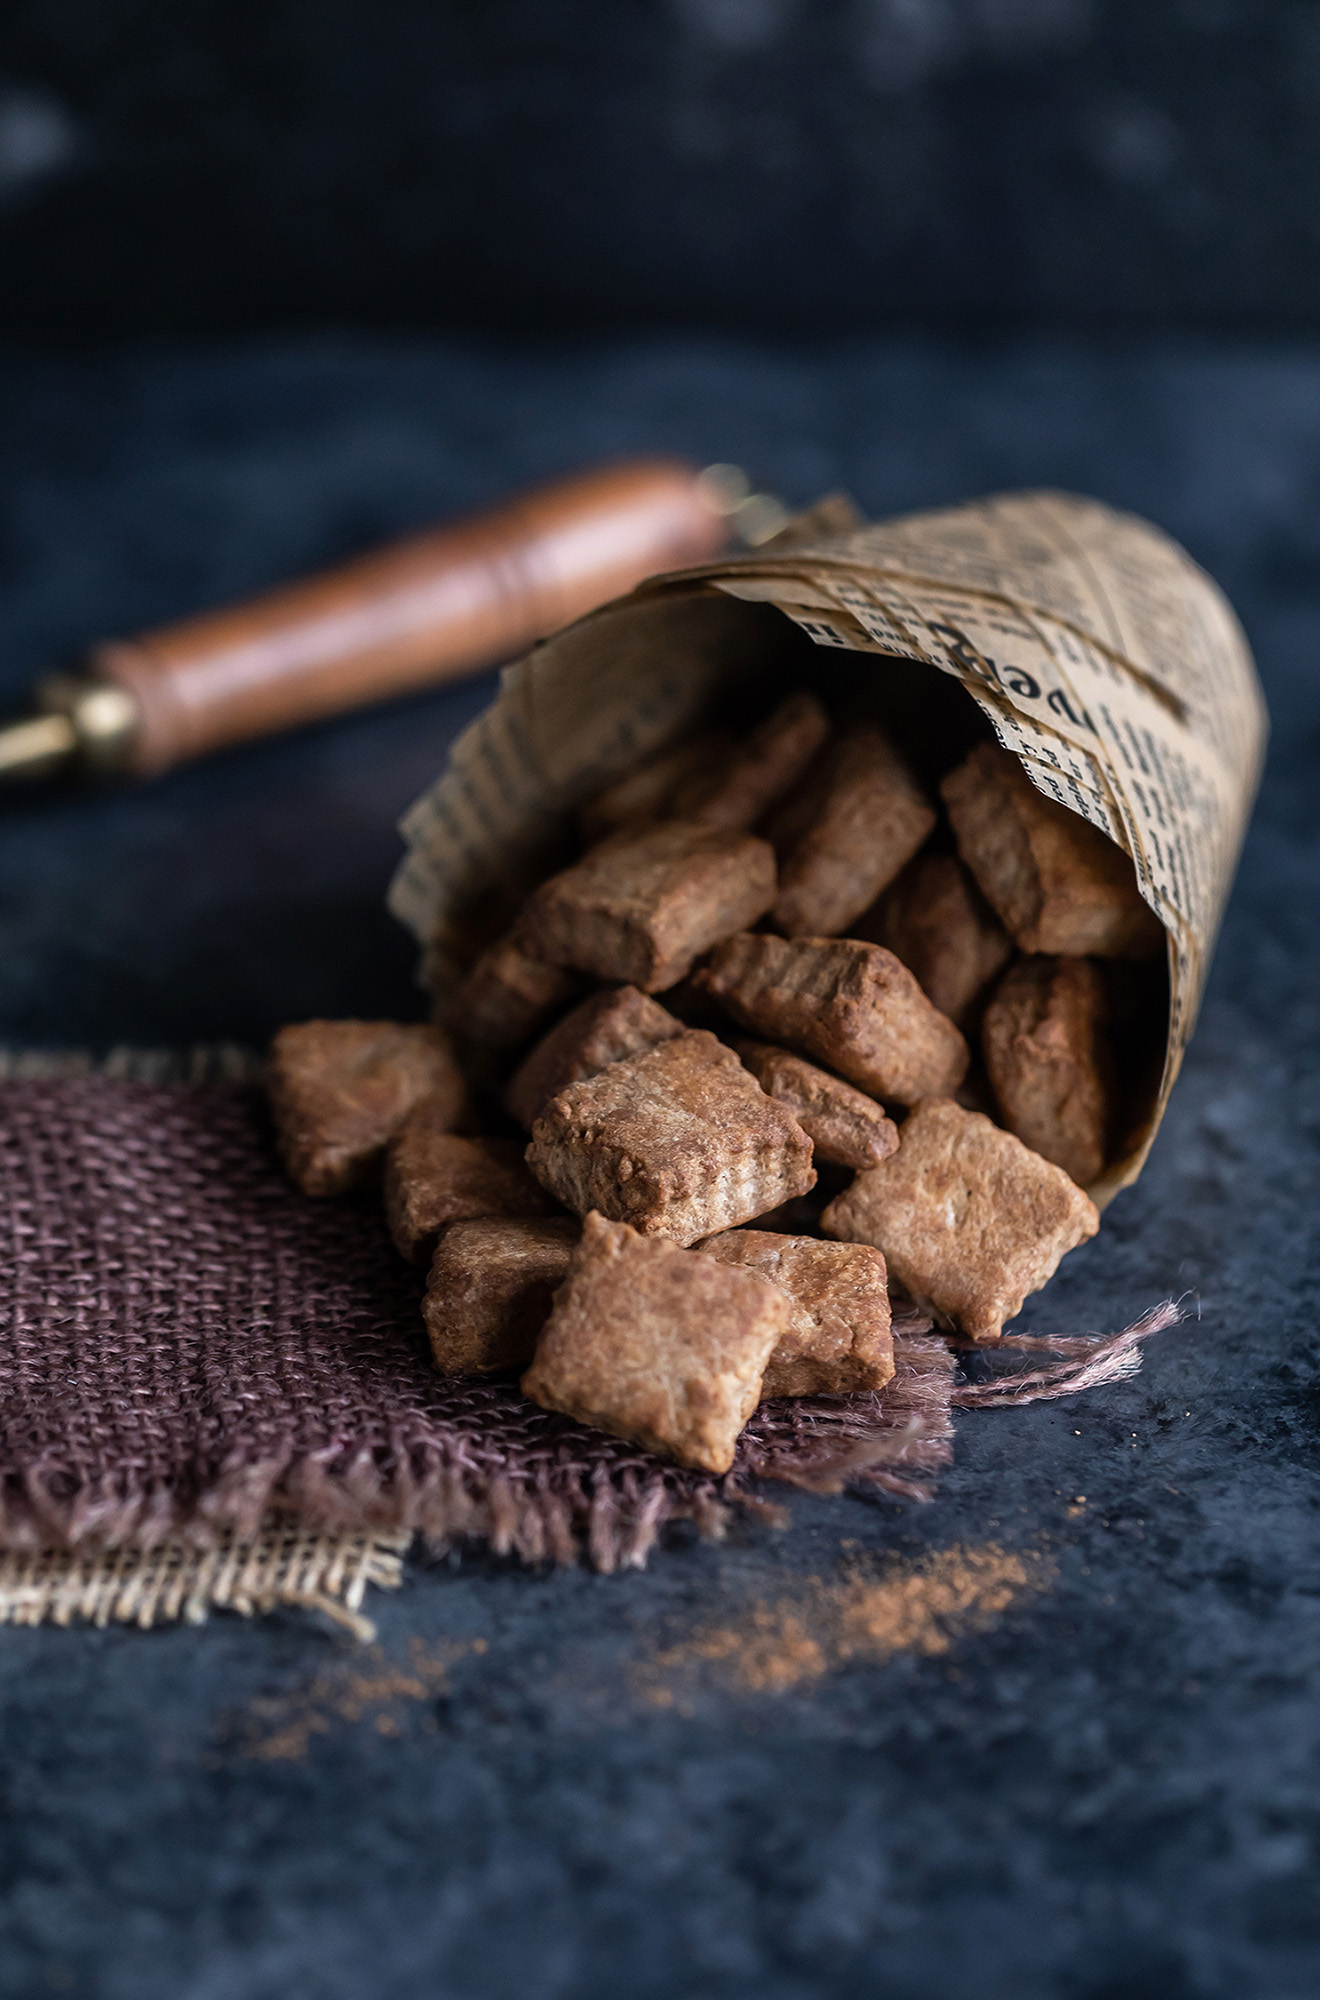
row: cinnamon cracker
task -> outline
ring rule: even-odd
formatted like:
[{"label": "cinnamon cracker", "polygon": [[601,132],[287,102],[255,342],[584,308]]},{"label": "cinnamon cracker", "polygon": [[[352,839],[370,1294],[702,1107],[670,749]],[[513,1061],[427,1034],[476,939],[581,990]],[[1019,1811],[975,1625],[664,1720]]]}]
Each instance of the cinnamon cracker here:
[{"label": "cinnamon cracker", "polygon": [[521,1387],[537,1403],[674,1459],[680,1464],[717,1474],[730,1470],[739,1433],[759,1400],[764,1366],[791,1323],[793,1308],[785,1291],[760,1276],[640,1234],[624,1224],[591,1211]]},{"label": "cinnamon cracker", "polygon": [[774,850],[754,836],[672,819],[636,832],[622,832],[592,849],[581,861],[542,884],[525,904],[516,933],[522,949],[547,963],[577,969],[605,980],[633,984],[645,992],[658,992],[684,978],[698,954],[762,916],[775,898]]},{"label": "cinnamon cracker", "polygon": [[816,1160],[860,1170],[878,1164],[898,1147],[897,1129],[874,1099],[788,1050],[755,1041],[735,1040],[732,1045],[744,1065],[767,1093],[785,1105],[812,1141]]},{"label": "cinnamon cracker", "polygon": [[1105,1030],[1108,1005],[1099,969],[1087,959],[1036,956],[1020,959],[1005,975],[987,1007],[982,1029],[982,1045],[987,1071],[1003,1124],[1036,1152],[1059,1167],[1083,1188],[1097,1182],[1105,1166],[1112,1067]]},{"label": "cinnamon cracker", "polygon": [[504,1096],[508,1110],[528,1131],[548,1099],[570,1084],[588,1078],[619,1059],[645,1051],[683,1031],[683,1024],[656,1001],[628,985],[591,996],[562,1019],[525,1059],[513,1077]]},{"label": "cinnamon cracker", "polygon": [[771,935],[745,933],[717,947],[695,983],[715,998],[740,1025],[765,1038],[800,1049],[875,1096],[902,1103],[957,1089],[967,1070],[968,1048],[958,1029],[932,1006],[911,973],[884,947],[860,941],[819,938],[788,941]]},{"label": "cinnamon cracker", "polygon": [[432,1100],[433,1119],[445,1131],[466,1124],[472,1115],[467,1090],[446,1035],[436,1026],[353,1020],[315,1020],[283,1027],[273,1040],[269,1069],[269,1089],[280,1147],[290,1174],[304,1193],[319,1196],[339,1194],[361,1182],[377,1164],[389,1140],[424,1097]]},{"label": "cinnamon cracker", "polygon": [[441,1230],[451,1222],[490,1216],[543,1217],[562,1212],[524,1165],[521,1146],[514,1141],[453,1135],[428,1118],[423,1104],[392,1141],[386,1156],[384,1188],[386,1219],[396,1247],[409,1261],[422,1262],[430,1258]]},{"label": "cinnamon cracker", "polygon": [[815,1185],[811,1142],[787,1110],[765,1094],[733,1053],[707,1031],[687,1030],[644,1054],[621,1061],[551,1097],[536,1121],[526,1158],[540,1182],[579,1215],[595,1209],[648,1235],[665,1236],[684,1243],[755,1218]]},{"label": "cinnamon cracker", "polygon": [[953,854],[922,853],[908,865],[874,911],[860,921],[857,933],[885,945],[912,971],[932,1004],[964,1030],[989,986],[1013,954],[1012,942],[964,864]]},{"label": "cinnamon cracker", "polygon": [[579,1231],[576,1219],[496,1216],[452,1222],[443,1232],[433,1257],[422,1311],[437,1368],[450,1375],[486,1374],[526,1366],[533,1357],[537,1336],[548,1315],[555,1291],[564,1279]]},{"label": "cinnamon cracker", "polygon": [[798,782],[829,735],[830,725],[825,711],[815,696],[800,690],[786,698],[741,744],[729,750],[711,769],[693,776],[678,787],[673,800],[674,813],[709,826],[749,830]]},{"label": "cinnamon cracker", "polygon": [[[841,934],[870,906],[929,837],[936,824],[936,812],[907,764],[878,726],[855,724],[826,756],[810,794],[805,823],[781,852],[779,887],[771,917],[776,927],[792,938]],[[789,805],[784,824],[795,829],[805,814],[800,801]]]},{"label": "cinnamon cracker", "polygon": [[569,970],[542,962],[525,951],[511,934],[486,949],[477,959],[450,1006],[446,1017],[455,1031],[468,1040],[492,1049],[507,1051],[521,1047],[547,1019],[565,1005],[581,988],[580,980]]},{"label": "cinnamon cracker", "polygon": [[733,741],[725,731],[710,730],[676,745],[670,745],[635,766],[598,795],[579,815],[579,826],[585,840],[592,844],[618,831],[643,825],[669,813],[680,788],[718,782],[722,768],[734,751]]},{"label": "cinnamon cracker", "polygon": [[697,1246],[703,1254],[758,1272],[784,1288],[796,1306],[793,1322],[770,1356],[763,1379],[761,1398],[857,1393],[882,1389],[895,1372],[885,1260],[878,1250],[867,1244],[835,1242],[740,1228],[705,1239]]},{"label": "cinnamon cracker", "polygon": [[881,1166],[864,1172],[824,1211],[821,1228],[833,1238],[872,1244],[883,1252],[891,1274],[919,1304],[978,1341],[996,1341],[1029,1294],[1048,1282],[1065,1252],[1094,1235],[1100,1222],[1094,1204],[1063,1172],[986,1118],[944,1098],[919,1103],[901,1128],[899,1151]]},{"label": "cinnamon cracker", "polygon": [[996,744],[981,744],[940,784],[960,852],[982,890],[1022,952],[1140,958],[1154,955],[1164,946],[1164,929],[1140,895],[1130,857],[1089,822],[1039,791],[1013,755]]}]

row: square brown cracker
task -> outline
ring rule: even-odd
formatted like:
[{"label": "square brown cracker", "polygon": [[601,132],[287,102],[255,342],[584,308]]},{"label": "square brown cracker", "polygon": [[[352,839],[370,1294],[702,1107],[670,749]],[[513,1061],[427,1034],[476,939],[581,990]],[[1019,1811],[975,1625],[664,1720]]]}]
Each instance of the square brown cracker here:
[{"label": "square brown cracker", "polygon": [[1162,925],[1140,896],[1131,859],[1109,838],[1076,813],[1039,792],[1016,758],[997,744],[981,744],[942,782],[941,789],[962,857],[1022,952],[1138,958],[1154,955],[1165,943]]},{"label": "square brown cracker", "polygon": [[860,941],[822,938],[787,941],[769,934],[742,934],[719,946],[696,978],[697,985],[719,1000],[736,1022],[755,1033],[809,1054],[874,1095],[901,1103],[957,1089],[968,1067],[968,1048],[961,1034],[927,999],[912,974],[884,947]]},{"label": "square brown cracker", "polygon": [[790,1326],[794,1308],[784,1291],[761,1276],[641,1235],[624,1224],[590,1213],[522,1387],[534,1401],[695,1468],[721,1474],[731,1467],[738,1436],[758,1402],[765,1363]]},{"label": "square brown cracker", "polygon": [[767,1093],[785,1105],[812,1141],[816,1160],[860,1170],[877,1165],[898,1147],[897,1129],[874,1099],[790,1051],[763,1043],[739,1040],[733,1043],[737,1055]]},{"label": "square brown cracker", "polygon": [[399,1253],[417,1263],[430,1258],[440,1230],[453,1221],[492,1216],[542,1217],[560,1212],[525,1166],[520,1145],[512,1140],[461,1137],[449,1133],[428,1118],[425,1105],[402,1128],[387,1152],[384,1184],[386,1219]]},{"label": "square brown cracker", "polygon": [[619,1059],[643,1052],[682,1032],[684,1025],[657,1002],[629,985],[591,996],[562,1019],[526,1057],[509,1084],[504,1101],[513,1116],[529,1130],[548,1099],[569,1084],[590,1077]]},{"label": "square brown cracker", "polygon": [[796,1306],[794,1321],[769,1358],[763,1380],[762,1397],[850,1394],[881,1389],[895,1372],[885,1258],[872,1245],[831,1242],[742,1228],[704,1240],[697,1246],[702,1253],[762,1274],[784,1288]]},{"label": "square brown cracker", "polygon": [[422,1311],[437,1368],[451,1375],[485,1374],[526,1366],[533,1358],[537,1336],[548,1315],[555,1290],[564,1279],[579,1229],[575,1218],[530,1219],[488,1217],[451,1223],[443,1232],[432,1262]]},{"label": "square brown cracker", "polygon": [[1029,1294],[1045,1284],[1067,1251],[1095,1234],[1100,1219],[1092,1202],[1065,1174],[979,1113],[965,1111],[950,1099],[931,1099],[917,1106],[901,1128],[899,1151],[881,1166],[861,1174],[825,1211],[821,1227],[834,1238],[872,1244],[883,1252],[891,1275],[922,1306],[979,1341],[996,1341]]},{"label": "square brown cracker", "polygon": [[605,840],[574,866],[551,878],[530,896],[519,923],[518,936],[525,949],[546,961],[657,992],[682,980],[700,952],[763,916],[775,896],[774,850],[751,835],[673,820]]},{"label": "square brown cracker", "polygon": [[733,741],[725,732],[711,730],[676,745],[670,745],[630,769],[584,808],[578,821],[584,840],[593,843],[621,830],[641,826],[671,812],[676,793],[686,785],[713,782],[733,750]]},{"label": "square brown cracker", "polygon": [[829,735],[829,719],[819,702],[809,693],[800,691],[787,697],[741,744],[731,748],[711,771],[692,775],[674,794],[675,813],[710,826],[749,830],[797,783]]},{"label": "square brown cracker", "polygon": [[446,1013],[452,1028],[468,1040],[497,1050],[512,1050],[521,1046],[581,989],[581,981],[569,970],[545,963],[527,954],[510,934],[480,954]]},{"label": "square brown cracker", "polygon": [[338,1195],[361,1181],[377,1163],[387,1143],[423,1098],[432,1098],[435,1121],[445,1130],[467,1123],[471,1115],[467,1090],[445,1035],[438,1027],[354,1020],[314,1021],[284,1027],[273,1040],[269,1070],[269,1089],[280,1146],[291,1176],[306,1194]]},{"label": "square brown cracker", "polygon": [[683,1243],[754,1218],[815,1185],[811,1142],[787,1110],[765,1094],[732,1053],[709,1032],[687,1030],[644,1054],[618,1062],[550,1098],[535,1124],[526,1159],[545,1186],[580,1215],[594,1208],[649,1235],[666,1236]]},{"label": "square brown cracker", "polygon": [[1059,1166],[1082,1187],[1096,1182],[1104,1168],[1109,1121],[1111,1065],[1106,1033],[1106,995],[1099,968],[1086,958],[1028,957],[1009,968],[986,1009],[981,1039],[987,1072],[1004,1125],[1041,1156]]},{"label": "square brown cracker", "polygon": [[911,970],[934,1006],[962,1028],[1012,954],[1012,942],[964,864],[953,854],[923,853],[910,863],[874,910],[859,922],[858,934],[884,944]]},{"label": "square brown cracker", "polygon": [[[791,937],[840,934],[869,907],[929,837],[936,824],[936,813],[912,772],[881,730],[870,724],[858,724],[827,753],[822,768],[808,787],[807,823],[781,854],[779,888],[771,916],[775,926]],[[784,826],[797,826],[805,812],[800,800],[789,806]]]}]

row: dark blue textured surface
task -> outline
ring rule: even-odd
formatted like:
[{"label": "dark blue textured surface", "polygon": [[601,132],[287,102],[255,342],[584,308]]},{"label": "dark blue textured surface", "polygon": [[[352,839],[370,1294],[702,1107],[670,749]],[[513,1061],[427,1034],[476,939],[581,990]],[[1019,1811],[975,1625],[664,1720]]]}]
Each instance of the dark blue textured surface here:
[{"label": "dark blue textured surface", "polygon": [[[1069,1404],[961,1419],[957,1464],[931,1508],[793,1496],[789,1531],[745,1527],[723,1548],[672,1546],[641,1577],[530,1576],[474,1556],[377,1598],[380,1649],[361,1654],[297,1616],[156,1634],[0,1631],[0,1992],[110,2000],[603,2000],[609,1995],[1061,2000],[1303,2000],[1320,1979],[1320,1559],[1317,1555],[1318,1023],[1316,790],[1320,761],[1320,355],[1288,351],[862,348],[798,351],[664,344],[516,357],[435,346],[324,342],[59,364],[10,361],[0,378],[0,667],[6,687],[86,637],[187,610],[587,457],[644,444],[744,460],[795,498],[843,482],[875,513],[1022,483],[1057,482],[1145,511],[1182,538],[1233,594],[1255,642],[1276,722],[1271,764],[1195,1042],[1148,1171],[1028,1316],[1038,1326],[1115,1327],[1170,1290],[1199,1293],[1204,1317],[1160,1339],[1137,1382]],[[249,1037],[299,1011],[415,1007],[408,948],[379,910],[397,844],[391,825],[484,693],[475,688],[239,755],[139,793],[7,807],[0,829],[0,1036],[30,1043]],[[749,1689],[707,1639],[812,1612],[838,1575],[963,1543],[1025,1552],[1042,1583],[943,1653],[840,1659]]]},{"label": "dark blue textured surface", "polygon": [[0,334],[82,340],[343,321],[452,329],[702,325],[802,333],[911,327],[1203,327],[1313,332],[1320,322],[1316,219],[1320,187],[1320,35],[1308,0],[615,0],[201,0],[165,7],[147,0],[5,0],[0,26]]}]

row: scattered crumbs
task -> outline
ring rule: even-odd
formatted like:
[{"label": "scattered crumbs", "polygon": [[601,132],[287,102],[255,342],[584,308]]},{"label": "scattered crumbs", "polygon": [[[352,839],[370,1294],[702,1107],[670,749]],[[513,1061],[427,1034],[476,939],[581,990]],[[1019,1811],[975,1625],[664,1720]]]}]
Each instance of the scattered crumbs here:
[{"label": "scattered crumbs", "polygon": [[485,1640],[432,1643],[411,1639],[406,1664],[388,1659],[379,1645],[323,1669],[280,1694],[253,1698],[245,1708],[222,1719],[220,1737],[244,1756],[270,1762],[305,1760],[314,1738],[331,1735],[340,1726],[367,1722],[381,1738],[400,1738],[414,1705],[428,1704],[447,1692],[449,1669],[462,1656],[486,1651]]},{"label": "scattered crumbs", "polygon": [[1040,1550],[1010,1551],[992,1543],[979,1546],[954,1545],[912,1562],[889,1561],[878,1574],[855,1567],[832,1581],[806,1577],[791,1595],[755,1603],[725,1622],[706,1625],[632,1666],[628,1678],[635,1694],[652,1707],[690,1715],[697,1694],[713,1684],[744,1693],[777,1695],[812,1686],[828,1674],[853,1663],[881,1663],[900,1652],[939,1657],[961,1638],[990,1629],[1019,1596],[1050,1587],[1055,1566]]},{"label": "scattered crumbs", "polygon": [[1080,1437],[1082,1434],[1080,1430],[1074,1430],[1073,1435]]}]

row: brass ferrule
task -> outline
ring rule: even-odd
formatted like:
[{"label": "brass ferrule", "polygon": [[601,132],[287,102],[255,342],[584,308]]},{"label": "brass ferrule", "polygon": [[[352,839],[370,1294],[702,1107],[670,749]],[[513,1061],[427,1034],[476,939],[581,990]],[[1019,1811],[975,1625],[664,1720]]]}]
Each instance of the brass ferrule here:
[{"label": "brass ferrule", "polygon": [[46,677],[35,687],[36,702],[41,713],[30,726],[62,724],[70,740],[66,757],[90,775],[112,775],[123,771],[139,720],[138,705],[130,693],[113,682],[90,675],[62,673]]}]

